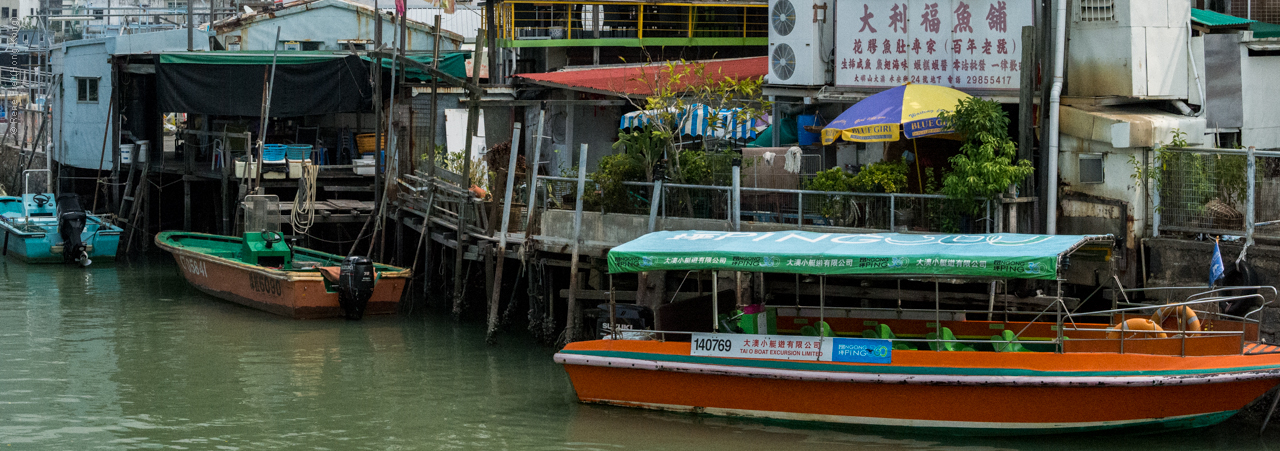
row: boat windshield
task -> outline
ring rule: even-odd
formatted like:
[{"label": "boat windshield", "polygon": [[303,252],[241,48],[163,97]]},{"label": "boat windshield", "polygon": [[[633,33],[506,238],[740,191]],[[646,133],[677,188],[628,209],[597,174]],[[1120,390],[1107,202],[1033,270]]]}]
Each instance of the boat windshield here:
[{"label": "boat windshield", "polygon": [[282,219],[280,212],[280,203],[277,195],[250,195],[245,197],[243,204],[244,212],[244,231],[249,232],[279,232]]}]

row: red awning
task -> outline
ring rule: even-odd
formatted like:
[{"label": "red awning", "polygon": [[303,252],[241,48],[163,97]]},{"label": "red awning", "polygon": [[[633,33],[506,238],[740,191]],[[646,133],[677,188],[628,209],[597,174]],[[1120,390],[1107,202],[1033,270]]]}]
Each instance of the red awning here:
[{"label": "red awning", "polygon": [[[592,68],[577,68],[548,73],[522,74],[516,75],[538,85],[619,96],[630,95],[640,95],[645,96],[653,94],[653,87],[659,85],[658,78],[665,78],[665,64],[661,63],[620,67]],[[705,65],[705,74],[718,74],[726,78],[737,79],[763,77],[768,73],[768,56],[698,61]]]}]

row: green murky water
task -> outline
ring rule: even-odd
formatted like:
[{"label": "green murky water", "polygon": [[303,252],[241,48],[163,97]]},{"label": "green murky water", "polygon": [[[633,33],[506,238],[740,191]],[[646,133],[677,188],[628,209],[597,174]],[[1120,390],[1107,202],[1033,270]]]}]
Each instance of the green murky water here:
[{"label": "green murky water", "polygon": [[503,336],[499,346],[485,346],[480,324],[457,324],[444,315],[367,318],[364,322],[288,320],[220,301],[193,290],[178,276],[171,259],[158,257],[139,262],[98,264],[86,270],[0,261],[0,450],[225,449],[229,450],[302,449],[653,450],[1012,449],[1231,449],[1280,449],[1280,426],[1259,438],[1256,421],[1237,420],[1209,429],[1140,437],[1068,437],[992,439],[917,436],[909,434],[852,430],[818,425],[698,416],[576,404],[567,376],[550,358],[555,350],[533,344],[516,333]]}]

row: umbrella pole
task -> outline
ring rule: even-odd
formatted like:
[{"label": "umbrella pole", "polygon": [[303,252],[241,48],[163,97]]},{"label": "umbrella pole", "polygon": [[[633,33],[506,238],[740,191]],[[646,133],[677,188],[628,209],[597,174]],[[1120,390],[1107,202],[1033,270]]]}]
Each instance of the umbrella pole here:
[{"label": "umbrella pole", "polygon": [[915,153],[915,160],[917,171],[917,175],[919,190],[921,194],[924,194],[924,186],[922,180],[922,175],[920,167],[920,162],[921,156],[918,149],[917,139],[911,139]]}]

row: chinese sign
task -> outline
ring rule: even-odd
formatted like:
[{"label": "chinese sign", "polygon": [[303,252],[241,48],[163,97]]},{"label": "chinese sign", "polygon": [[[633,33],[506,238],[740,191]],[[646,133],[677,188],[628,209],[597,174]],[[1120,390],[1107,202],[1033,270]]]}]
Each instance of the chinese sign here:
[{"label": "chinese sign", "polygon": [[892,345],[888,340],[853,338],[827,338],[804,336],[693,333],[691,341],[690,355],[696,356],[751,358],[764,359],[874,363],[886,364],[891,363]]},{"label": "chinese sign", "polygon": [[1033,3],[1008,0],[900,0],[894,1],[862,0],[839,5],[836,14],[835,82],[839,86],[864,87],[890,87],[909,82],[941,85],[962,89],[1019,89],[1021,28],[1033,24]]}]

